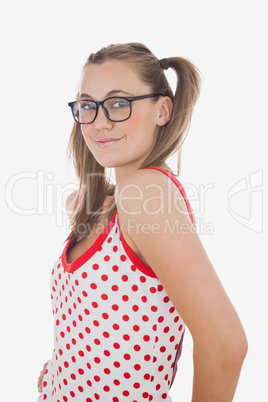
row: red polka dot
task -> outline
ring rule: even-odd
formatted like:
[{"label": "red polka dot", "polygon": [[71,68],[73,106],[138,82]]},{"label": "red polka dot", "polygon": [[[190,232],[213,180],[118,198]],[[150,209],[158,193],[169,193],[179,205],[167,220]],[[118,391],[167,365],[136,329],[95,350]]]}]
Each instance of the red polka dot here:
[{"label": "red polka dot", "polygon": [[121,261],[124,261],[122,262],[126,261],[127,257],[125,255],[121,255],[120,257]]},{"label": "red polka dot", "polygon": [[123,295],[122,298],[123,301],[126,302],[130,299],[129,298],[127,295]]},{"label": "red polka dot", "polygon": [[116,311],[119,309],[118,305],[114,304],[113,306],[112,304],[112,308],[115,312]]},{"label": "red polka dot", "polygon": [[92,302],[92,307],[94,308],[98,308],[98,303],[96,302]]},{"label": "red polka dot", "polygon": [[70,376],[72,380],[75,380],[76,379],[76,375],[72,373]]},{"label": "red polka dot", "polygon": [[135,370],[139,371],[141,368],[142,367],[138,364],[135,364],[134,367]]},{"label": "red polka dot", "polygon": [[151,356],[147,354],[147,355],[144,356],[144,359],[145,361],[149,361],[151,358]]},{"label": "red polka dot", "polygon": [[99,357],[95,357],[94,359],[95,363],[99,364],[101,360],[100,359]]},{"label": "red polka dot", "polygon": [[155,287],[151,287],[150,290],[151,293],[156,293],[156,291],[157,291]]},{"label": "red polka dot", "polygon": [[107,281],[108,280],[108,276],[106,275],[102,275],[101,277],[102,281]]},{"label": "red polka dot", "polygon": [[79,370],[78,368],[78,372],[81,376],[82,375],[84,374],[84,370],[80,368]]},{"label": "red polka dot", "polygon": [[109,315],[107,313],[103,313],[102,316],[104,319],[108,319],[109,317]]},{"label": "red polka dot", "polygon": [[110,338],[108,337],[110,336],[108,332],[103,332],[103,336],[106,338]]},{"label": "red polka dot", "polygon": [[141,275],[140,280],[143,284],[144,283],[146,282],[146,277],[142,276]]},{"label": "red polka dot", "polygon": [[145,315],[142,317],[142,320],[146,322],[149,321],[149,317]]},{"label": "red polka dot", "polygon": [[96,320],[94,320],[93,323],[95,326],[99,326],[100,325],[98,321]]},{"label": "red polka dot", "polygon": [[128,276],[127,275],[124,275],[123,274],[122,279],[124,282],[128,281]]},{"label": "red polka dot", "polygon": [[115,264],[112,268],[113,271],[116,272],[119,270],[119,267],[116,265]]},{"label": "red polka dot", "polygon": [[108,299],[108,295],[106,294],[102,294],[101,297],[103,300],[107,300]]},{"label": "red polka dot", "polygon": [[84,313],[87,315],[91,314],[90,313],[88,309],[84,309]]},{"label": "red polka dot", "polygon": [[129,321],[129,316],[127,315],[125,315],[122,317],[124,321]]},{"label": "red polka dot", "polygon": [[128,379],[131,377],[130,373],[126,372],[125,371],[124,376],[127,380]]},{"label": "red polka dot", "polygon": [[95,290],[96,288],[97,290],[97,285],[95,283],[91,283],[90,285],[91,289]]},{"label": "red polka dot", "polygon": [[141,299],[145,304],[147,301],[147,297],[146,296],[142,296]]},{"label": "red polka dot", "polygon": [[132,357],[128,354],[124,354],[124,359],[126,360],[130,360],[131,358]]},{"label": "red polka dot", "polygon": [[130,340],[130,336],[126,334],[124,336],[123,334],[123,338],[125,341],[129,341]]},{"label": "red polka dot", "polygon": [[119,343],[114,343],[113,345],[115,349],[119,349],[120,347]]},{"label": "red polka dot", "polygon": [[88,275],[86,272],[83,272],[82,274],[82,278],[86,279]]},{"label": "red polka dot", "polygon": [[134,285],[133,284],[132,289],[134,292],[138,291],[138,286],[137,285]]},{"label": "red polka dot", "polygon": [[118,246],[114,246],[113,249],[114,252],[117,252],[118,250]]},{"label": "red polka dot", "polygon": [[127,397],[128,395],[129,397],[129,391],[125,390],[124,392],[123,390],[123,395]]},{"label": "red polka dot", "polygon": [[92,268],[95,270],[98,270],[99,269],[99,265],[97,264],[93,264]]},{"label": "red polka dot", "polygon": [[[120,381],[116,379],[112,382],[117,386],[119,386],[120,385]],[[114,400],[114,399],[118,401],[120,400],[117,398],[112,399]]]},{"label": "red polka dot", "polygon": [[119,289],[117,285],[113,285],[112,288],[112,290],[116,292],[117,290],[118,292],[118,288]]},{"label": "red polka dot", "polygon": [[[89,296],[88,295],[86,291],[82,291],[83,296],[85,297]],[[80,298],[80,300],[81,300],[81,299]],[[78,301],[79,301],[79,300],[78,299]],[[81,304],[81,301],[80,302]]]},{"label": "red polka dot", "polygon": [[141,347],[138,345],[134,345],[134,350],[136,351],[140,351]]},{"label": "red polka dot", "polygon": [[138,383],[134,383],[133,387],[134,385],[134,389],[135,387],[136,389],[140,388],[140,384]]},{"label": "red polka dot", "polygon": [[104,262],[105,260],[106,262],[110,260],[110,256],[108,255],[107,254],[104,258]]},{"label": "red polka dot", "polygon": [[109,374],[111,373],[110,369],[106,368],[104,369],[104,373],[108,375]]},{"label": "red polka dot", "polygon": [[103,389],[105,392],[109,392],[110,390],[109,386],[104,386]]},{"label": "red polka dot", "polygon": [[181,331],[183,327],[181,324],[179,327],[179,331]]},{"label": "red polka dot", "polygon": [[140,328],[138,325],[134,325],[133,328],[134,331],[137,332],[141,329]]}]

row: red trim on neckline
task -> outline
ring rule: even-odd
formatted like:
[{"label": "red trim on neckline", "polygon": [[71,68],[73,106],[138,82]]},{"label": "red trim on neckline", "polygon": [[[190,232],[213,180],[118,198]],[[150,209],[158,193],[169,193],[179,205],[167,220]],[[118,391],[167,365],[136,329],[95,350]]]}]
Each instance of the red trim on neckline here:
[{"label": "red trim on neckline", "polygon": [[91,258],[100,248],[109,234],[115,223],[117,213],[116,211],[111,219],[100,234],[92,245],[82,254],[75,260],[71,263],[68,263],[67,258],[67,254],[68,248],[71,242],[71,239],[67,242],[62,253],[61,258],[62,264],[66,272],[71,273],[75,271],[79,268]]}]

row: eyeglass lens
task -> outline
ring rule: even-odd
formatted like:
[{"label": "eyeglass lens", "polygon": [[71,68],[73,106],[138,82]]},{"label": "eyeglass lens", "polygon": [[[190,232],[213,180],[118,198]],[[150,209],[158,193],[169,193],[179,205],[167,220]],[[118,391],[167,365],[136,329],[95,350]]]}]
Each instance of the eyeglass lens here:
[{"label": "eyeglass lens", "polygon": [[[107,99],[103,103],[103,109],[106,117],[113,121],[121,121],[125,120],[129,118],[131,113],[131,102],[124,98],[120,97],[115,97]],[[73,106],[73,114],[76,121],[83,124],[88,124],[94,121],[97,113],[98,105],[96,102],[92,101],[83,100],[76,102]]]}]

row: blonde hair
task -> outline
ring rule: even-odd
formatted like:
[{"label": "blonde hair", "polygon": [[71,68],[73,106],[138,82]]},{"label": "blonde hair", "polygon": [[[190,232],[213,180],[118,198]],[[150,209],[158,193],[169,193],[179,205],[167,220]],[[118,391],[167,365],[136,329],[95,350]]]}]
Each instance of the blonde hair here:
[{"label": "blonde hair", "polygon": [[[200,90],[200,78],[197,68],[189,61],[180,57],[172,57],[165,59],[165,63],[161,63],[157,58],[145,45],[137,43],[128,43],[126,44],[112,44],[90,55],[85,64],[84,68],[91,64],[102,64],[108,61],[115,60],[127,62],[135,68],[141,80],[150,86],[152,93],[160,93],[170,97],[173,103],[173,108],[170,120],[160,131],[150,154],[142,164],[139,169],[151,166],[160,166],[164,164],[167,158],[180,149],[189,127],[194,106],[198,98]],[[81,127],[78,123],[74,122],[67,150],[69,157],[73,157],[75,171],[80,181],[79,189],[75,201],[75,205],[82,196],[82,200],[77,211],[73,216],[71,222],[73,228],[66,240],[78,238],[79,227],[83,226],[84,235],[88,235],[98,221],[101,213],[105,215],[107,223],[116,210],[114,196],[105,212],[102,207],[107,195],[113,195],[114,190],[105,173],[105,168],[100,165],[89,150],[85,142],[81,131]],[[171,68],[177,73],[177,87],[174,95],[171,89],[162,66]],[[178,173],[180,170],[180,152],[178,152]]]}]

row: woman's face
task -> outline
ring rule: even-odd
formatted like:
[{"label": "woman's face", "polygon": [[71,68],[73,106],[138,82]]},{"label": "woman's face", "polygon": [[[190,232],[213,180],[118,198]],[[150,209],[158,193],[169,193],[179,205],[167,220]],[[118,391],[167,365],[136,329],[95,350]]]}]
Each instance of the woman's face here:
[{"label": "woman's face", "polygon": [[[160,96],[157,102],[153,102],[151,98],[134,101],[132,104],[132,112],[131,116],[128,120],[121,122],[113,122],[107,119],[100,105],[97,117],[93,123],[89,124],[82,124],[81,128],[86,144],[100,165],[110,168],[114,167],[115,171],[123,168],[127,171],[137,170],[146,157],[150,154],[159,131],[159,126],[164,125],[166,121],[162,121],[161,114],[164,110],[162,104],[166,98]],[[80,92],[80,99],[88,99],[96,101],[101,101],[111,96],[137,96],[151,94],[152,92],[149,86],[142,82],[134,69],[128,63],[119,61],[109,61],[101,65],[93,64],[88,65],[84,70],[81,79]],[[101,140],[111,140],[102,143]]]}]

